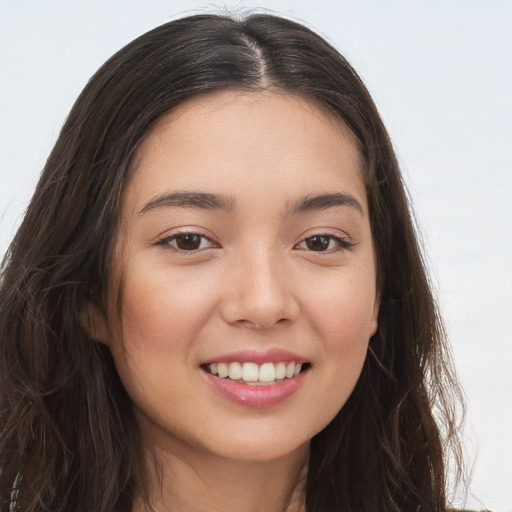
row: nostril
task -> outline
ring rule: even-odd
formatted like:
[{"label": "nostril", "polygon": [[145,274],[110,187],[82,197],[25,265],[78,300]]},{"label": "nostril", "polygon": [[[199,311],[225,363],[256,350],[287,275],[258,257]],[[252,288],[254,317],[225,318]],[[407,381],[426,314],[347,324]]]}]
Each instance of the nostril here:
[{"label": "nostril", "polygon": [[259,322],[255,320],[241,319],[236,322],[238,324],[242,326],[254,329],[266,329],[274,325],[287,323],[288,319],[286,318],[281,318],[274,322]]}]

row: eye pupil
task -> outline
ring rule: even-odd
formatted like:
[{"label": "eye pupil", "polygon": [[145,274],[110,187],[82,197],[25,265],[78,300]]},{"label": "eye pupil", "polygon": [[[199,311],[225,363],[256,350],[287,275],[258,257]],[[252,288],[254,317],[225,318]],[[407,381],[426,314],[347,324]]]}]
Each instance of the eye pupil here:
[{"label": "eye pupil", "polygon": [[306,242],[308,249],[314,251],[324,251],[328,248],[329,244],[329,237],[321,236],[314,236],[307,239]]},{"label": "eye pupil", "polygon": [[195,250],[199,248],[201,243],[201,237],[196,234],[184,234],[176,237],[176,244],[179,249],[184,250]]}]

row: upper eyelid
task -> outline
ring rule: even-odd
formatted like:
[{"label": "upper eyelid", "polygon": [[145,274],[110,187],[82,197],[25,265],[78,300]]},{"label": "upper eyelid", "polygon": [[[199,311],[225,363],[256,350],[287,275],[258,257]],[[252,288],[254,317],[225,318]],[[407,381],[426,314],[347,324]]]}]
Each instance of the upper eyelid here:
[{"label": "upper eyelid", "polygon": [[[221,245],[209,236],[191,231],[181,231],[161,237],[156,241],[155,245],[178,255],[184,255],[192,256],[205,253],[213,249],[217,249],[222,247]],[[196,235],[203,239],[200,243],[200,246],[207,240],[208,247],[201,247],[187,250],[174,245],[173,242],[176,242],[177,238],[185,235]]]},{"label": "upper eyelid", "polygon": [[342,230],[338,228],[319,227],[317,228],[313,228],[306,230],[302,233],[301,233],[297,239],[298,241],[297,243],[311,237],[318,236],[328,236],[342,239],[343,240],[352,240],[352,238],[347,232]]},{"label": "upper eyelid", "polygon": [[182,232],[179,232],[167,235],[168,236],[163,236],[160,240],[162,241],[171,240],[175,239],[181,236],[190,235],[196,235],[209,241],[215,243],[217,243],[212,237],[202,233],[190,231],[186,231]]},{"label": "upper eyelid", "polygon": [[323,233],[313,234],[306,237],[301,238],[300,241],[293,246],[296,247],[303,243],[309,239],[316,237],[323,237],[333,239],[339,241],[343,246],[347,247],[354,247],[356,244],[347,236],[341,236],[332,234]]},{"label": "upper eyelid", "polygon": [[214,235],[201,228],[194,226],[185,226],[183,227],[168,229],[163,232],[155,237],[157,242],[162,240],[169,239],[182,235],[192,234],[201,236],[210,240],[215,241]]}]

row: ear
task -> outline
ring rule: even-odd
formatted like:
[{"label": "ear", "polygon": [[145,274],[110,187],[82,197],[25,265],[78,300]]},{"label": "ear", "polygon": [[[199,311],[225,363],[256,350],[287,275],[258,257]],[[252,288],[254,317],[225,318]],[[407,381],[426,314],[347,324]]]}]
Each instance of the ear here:
[{"label": "ear", "polygon": [[82,308],[80,316],[80,322],[88,337],[94,340],[108,345],[110,337],[109,334],[108,321],[106,315],[98,305],[90,301],[86,301]]}]

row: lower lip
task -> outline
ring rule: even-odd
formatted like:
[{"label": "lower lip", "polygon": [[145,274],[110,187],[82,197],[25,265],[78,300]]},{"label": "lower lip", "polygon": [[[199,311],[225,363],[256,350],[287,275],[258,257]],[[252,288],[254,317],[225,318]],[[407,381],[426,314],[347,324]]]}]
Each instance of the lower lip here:
[{"label": "lower lip", "polygon": [[286,379],[273,385],[268,385],[260,386],[244,384],[228,379],[220,378],[202,370],[202,373],[209,384],[219,393],[231,401],[240,405],[251,408],[260,408],[271,407],[279,404],[293,395],[299,388],[303,382],[305,376],[309,370],[304,371],[297,376],[290,379]]}]

